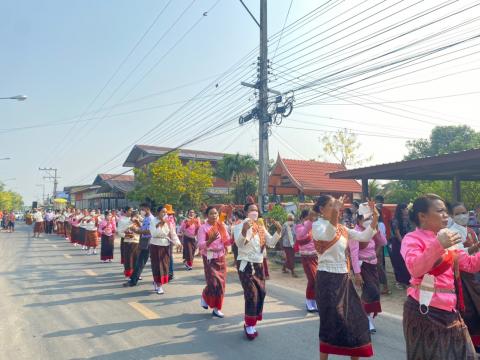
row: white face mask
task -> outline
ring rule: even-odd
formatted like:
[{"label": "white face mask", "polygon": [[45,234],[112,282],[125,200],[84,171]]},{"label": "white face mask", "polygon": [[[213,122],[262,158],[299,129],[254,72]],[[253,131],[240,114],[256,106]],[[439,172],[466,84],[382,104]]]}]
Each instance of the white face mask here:
[{"label": "white face mask", "polygon": [[369,227],[370,227],[370,226],[372,222],[371,220],[366,220],[368,221],[364,221],[363,226],[365,229]]},{"label": "white face mask", "polygon": [[294,221],[290,220],[286,222],[288,223],[287,224],[291,226],[292,225],[294,224]]},{"label": "white face mask", "polygon": [[469,218],[468,214],[458,214],[453,217],[453,220],[459,225],[463,226],[467,226],[468,224]]},{"label": "white face mask", "polygon": [[252,211],[248,213],[248,218],[254,221],[258,220],[258,215],[259,215],[257,211]]},{"label": "white face mask", "polygon": [[143,218],[144,216],[145,218],[146,212],[145,210],[141,210],[140,213],[140,214]]},{"label": "white face mask", "polygon": [[163,219],[164,222],[168,221],[168,214],[165,214],[162,219]]}]

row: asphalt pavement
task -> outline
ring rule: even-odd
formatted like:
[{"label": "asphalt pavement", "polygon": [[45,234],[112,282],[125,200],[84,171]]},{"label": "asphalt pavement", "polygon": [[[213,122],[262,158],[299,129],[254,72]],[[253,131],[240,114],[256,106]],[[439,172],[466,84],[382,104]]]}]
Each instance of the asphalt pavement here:
[{"label": "asphalt pavement", "polygon": [[[227,317],[223,319],[212,318],[211,312],[200,308],[200,295],[205,283],[201,259],[195,259],[195,269],[190,272],[185,271],[177,254],[175,280],[165,286],[165,295],[158,295],[153,292],[151,273],[148,264],[138,287],[123,288],[123,268],[119,261],[119,246],[115,250],[115,260],[111,263],[101,263],[98,255],[88,256],[57,235],[44,235],[38,239],[32,237],[29,226],[19,225],[16,233],[0,233],[0,312],[2,316],[0,323],[0,359],[72,359],[118,360],[127,359],[224,359],[235,360],[276,359],[281,360],[318,359],[318,315],[305,313],[304,304],[304,290],[282,281],[282,276],[267,281],[267,296],[263,320],[258,327],[259,337],[251,343],[243,336],[243,293],[235,271],[229,272],[223,311]],[[386,309],[376,320],[377,332],[373,337],[375,355],[373,359],[406,359],[400,314]]]}]

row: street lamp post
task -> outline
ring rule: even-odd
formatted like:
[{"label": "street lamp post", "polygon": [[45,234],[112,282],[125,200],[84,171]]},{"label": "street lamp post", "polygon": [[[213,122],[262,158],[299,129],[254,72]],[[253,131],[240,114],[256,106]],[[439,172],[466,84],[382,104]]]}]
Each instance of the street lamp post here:
[{"label": "street lamp post", "polygon": [[11,100],[24,101],[28,98],[27,97],[26,95],[14,95],[16,96],[6,97],[0,97],[1,100]]}]

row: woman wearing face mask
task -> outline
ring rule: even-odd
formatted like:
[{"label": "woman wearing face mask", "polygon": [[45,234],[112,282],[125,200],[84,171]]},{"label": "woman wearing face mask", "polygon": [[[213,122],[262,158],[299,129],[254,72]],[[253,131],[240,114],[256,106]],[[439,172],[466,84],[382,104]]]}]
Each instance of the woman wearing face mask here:
[{"label": "woman wearing face mask", "polygon": [[[375,249],[386,245],[387,241],[382,232],[378,231],[368,243],[360,243],[355,240],[349,241],[349,247],[356,286],[362,289],[361,300],[365,311],[368,315],[369,323],[369,329],[371,333],[375,333],[374,318],[381,312],[380,293],[380,287],[379,274],[377,270],[377,263],[378,261]],[[370,226],[372,221],[371,217],[365,220],[361,214],[357,218],[356,231],[361,232]]]},{"label": "woman wearing face mask", "polygon": [[295,271],[295,252],[294,247],[295,241],[294,218],[294,214],[288,214],[287,220],[282,228],[281,237],[282,242],[281,242],[285,255],[285,260],[282,269],[283,273],[288,273],[287,269],[291,271],[292,277],[298,277]]},{"label": "woman wearing face mask", "polygon": [[176,233],[175,226],[169,221],[166,207],[162,206],[157,209],[157,217],[150,224],[150,233],[151,237],[149,251],[150,249],[150,256],[153,279],[154,291],[159,295],[164,294],[163,285],[169,282],[170,249],[170,244],[180,245],[180,241]]},{"label": "woman wearing face mask", "polygon": [[199,219],[196,216],[195,210],[191,209],[188,212],[188,218],[183,221],[179,231],[183,238],[183,259],[185,267],[188,271],[192,269],[195,251],[196,251],[196,238],[201,224]]},{"label": "woman wearing face mask", "polygon": [[339,213],[343,206],[343,197],[336,199],[329,195],[321,195],[312,209],[319,215],[319,219],[312,224],[312,234],[315,246],[319,255],[316,279],[316,290],[317,304],[321,321],[319,334],[320,342],[320,360],[326,360],[330,354],[349,356],[353,359],[373,356],[373,351],[369,329],[369,321],[354,287],[350,274],[348,243],[354,240],[368,244],[376,233],[378,224],[378,212],[375,208],[373,202],[368,203],[373,212],[372,222],[362,232],[345,227],[339,223]]},{"label": "woman wearing face mask", "polygon": [[112,217],[111,212],[105,212],[105,217],[98,226],[98,231],[101,236],[101,251],[100,258],[101,256],[101,261],[106,262],[112,262],[113,258],[114,248],[114,241],[116,229],[116,223]]},{"label": "woman wearing face mask", "polygon": [[315,298],[315,281],[318,264],[318,258],[313,241],[311,232],[312,228],[312,222],[316,220],[316,215],[308,210],[304,209],[301,213],[300,218],[300,224],[297,224],[295,231],[296,233],[296,241],[298,245],[302,263],[307,278],[306,299],[306,308],[308,312],[318,312],[318,310]]},{"label": "woman wearing face mask", "polygon": [[230,241],[230,237],[226,228],[225,224],[219,221],[219,214],[215,207],[209,206],[206,210],[207,221],[202,225],[198,231],[198,246],[203,259],[206,284],[201,297],[201,305],[204,309],[213,308],[212,315],[221,318],[225,317],[221,311],[223,303],[225,290],[225,285],[227,273],[225,257],[225,249]]},{"label": "woman wearing face mask", "polygon": [[399,289],[406,289],[410,282],[410,274],[407,269],[403,258],[400,252],[402,241],[406,234],[414,230],[414,229],[409,219],[409,212],[406,204],[399,204],[396,208],[394,217],[391,224],[392,233],[391,244],[391,251],[390,256],[396,280],[396,287]]},{"label": "woman wearing face mask", "polygon": [[243,221],[242,226],[238,225],[234,228],[235,234],[235,239],[238,249],[237,265],[239,277],[241,283],[244,291],[245,306],[244,329],[246,335],[249,340],[254,340],[258,335],[256,328],[257,321],[263,320],[263,311],[264,299],[266,294],[265,283],[265,278],[263,266],[264,254],[266,247],[275,247],[280,237],[282,226],[276,221],[273,222],[277,231],[273,236],[269,234],[264,225],[263,221],[259,221],[258,207],[254,204],[246,204],[244,208],[247,218]]},{"label": "woman wearing face mask", "polygon": [[[475,274],[462,271],[460,273],[462,285],[463,298],[465,309],[462,316],[469,331],[473,344],[478,352],[480,352],[480,282],[476,279]],[[475,232],[467,226],[469,220],[469,216],[466,207],[461,203],[456,203],[451,206],[451,215],[454,221],[450,229],[455,232],[461,235],[462,239],[462,244],[458,247],[470,255],[477,253],[480,248],[480,243]]]},{"label": "woman wearing face mask", "polygon": [[460,313],[464,308],[462,289],[458,272],[463,271],[472,273],[480,271],[480,253],[470,257],[465,251],[458,250],[458,245],[462,239],[460,235],[447,229],[448,215],[445,203],[438,195],[429,194],[416,199],[410,214],[411,220],[417,225],[417,229],[403,237],[401,252],[411,276],[411,286],[407,292],[408,297],[404,305],[403,325],[407,351],[407,359],[433,359],[444,360],[475,359],[475,352],[472,342]]}]

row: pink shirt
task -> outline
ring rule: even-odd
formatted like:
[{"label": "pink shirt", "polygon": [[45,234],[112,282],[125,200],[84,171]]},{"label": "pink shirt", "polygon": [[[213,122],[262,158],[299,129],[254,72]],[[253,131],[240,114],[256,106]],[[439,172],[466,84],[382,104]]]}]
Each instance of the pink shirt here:
[{"label": "pink shirt", "polygon": [[189,226],[188,224],[188,220],[184,220],[181,225],[180,229],[180,233],[192,239],[196,237],[200,226],[200,220],[197,218],[194,224]]},{"label": "pink shirt", "polygon": [[[198,247],[202,256],[207,257],[207,252],[211,250],[211,258],[219,258],[225,255],[225,245],[222,239],[220,233],[217,237],[210,245],[207,245],[207,237],[208,232],[212,226],[207,222],[201,226],[198,231],[197,237],[198,243]],[[230,237],[226,231],[227,238],[225,242],[230,242]]]},{"label": "pink shirt", "polygon": [[309,219],[302,224],[297,224],[295,230],[296,237],[296,241],[299,246],[299,251],[301,255],[315,255],[317,254],[313,240],[311,232],[312,228],[312,223]]},{"label": "pink shirt", "polygon": [[[410,283],[413,285],[420,285],[424,275],[432,270],[436,262],[446,251],[437,239],[435,233],[427,230],[418,229],[407,234],[402,241],[401,252],[408,270],[412,277]],[[456,307],[456,303],[457,299],[455,293],[434,293],[430,305],[437,308],[448,311],[454,311]],[[457,251],[460,270],[472,273],[480,271],[480,252],[473,256],[469,256],[463,251]],[[435,277],[434,286],[440,289],[447,289],[451,290],[455,289],[453,268],[451,268],[439,275]],[[419,288],[410,287],[406,293],[418,301],[419,299]]]},{"label": "pink shirt", "polygon": [[98,227],[98,231],[101,235],[112,236],[116,231],[116,224],[114,220],[108,221],[105,219],[101,221]]},{"label": "pink shirt", "polygon": [[[349,240],[349,246],[351,257],[352,267],[355,274],[361,273],[361,266],[360,262],[365,262],[373,265],[377,265],[376,246],[383,246],[387,244],[387,240],[381,231],[378,231],[370,241],[366,247],[361,249],[358,241],[354,240]],[[361,226],[357,225],[355,228],[355,230],[360,232],[366,229]]]}]

